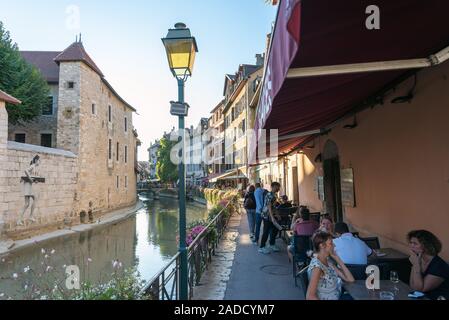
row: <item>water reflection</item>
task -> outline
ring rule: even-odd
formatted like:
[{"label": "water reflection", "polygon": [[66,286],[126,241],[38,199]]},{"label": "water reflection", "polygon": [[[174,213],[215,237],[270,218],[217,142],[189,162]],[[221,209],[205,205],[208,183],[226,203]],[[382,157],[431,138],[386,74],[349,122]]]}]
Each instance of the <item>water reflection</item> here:
[{"label": "water reflection", "polygon": [[[158,201],[145,200],[145,207],[134,216],[122,222],[112,225],[50,241],[25,248],[10,255],[0,258],[0,292],[17,297],[23,297],[23,290],[24,278],[31,282],[37,282],[36,275],[41,274],[43,278],[51,274],[50,281],[65,280],[64,265],[76,265],[80,267],[82,281],[99,282],[104,282],[108,280],[113,270],[112,261],[117,259],[121,261],[125,267],[135,266],[145,280],[149,280],[177,253],[178,218],[178,202],[170,199],[162,199]],[[207,211],[202,205],[187,204],[187,221],[190,222],[195,220],[207,218]],[[34,271],[33,276],[31,273],[23,274],[23,269],[28,266]],[[18,273],[20,279],[13,279],[13,273]],[[47,266],[51,266],[51,272],[46,273]],[[50,254],[52,250],[56,250],[54,254]],[[45,253],[40,252],[44,249]]]}]

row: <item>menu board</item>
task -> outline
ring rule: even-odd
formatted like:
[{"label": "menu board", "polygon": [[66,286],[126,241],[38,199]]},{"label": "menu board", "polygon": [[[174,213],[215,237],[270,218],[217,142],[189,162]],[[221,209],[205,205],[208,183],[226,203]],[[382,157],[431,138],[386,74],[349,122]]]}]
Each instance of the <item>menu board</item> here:
[{"label": "menu board", "polygon": [[326,200],[325,199],[324,186],[324,178],[323,176],[319,176],[318,178],[317,176],[317,181],[316,190],[318,194],[319,199],[322,201]]},{"label": "menu board", "polygon": [[356,205],[355,197],[354,182],[354,176],[352,167],[347,169],[342,169],[340,174],[341,182],[342,205],[346,207],[355,207]]}]

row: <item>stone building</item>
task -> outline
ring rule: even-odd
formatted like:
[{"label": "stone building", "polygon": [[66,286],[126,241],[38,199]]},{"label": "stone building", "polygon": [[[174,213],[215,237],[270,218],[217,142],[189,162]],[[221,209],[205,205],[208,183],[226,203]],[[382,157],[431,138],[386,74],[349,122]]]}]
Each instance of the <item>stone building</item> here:
[{"label": "stone building", "polygon": [[234,75],[226,75],[224,89],[224,98],[222,112],[224,119],[224,134],[225,144],[224,149],[225,169],[225,173],[211,180],[210,182],[224,181],[235,186],[245,186],[248,181],[248,173],[249,169],[247,152],[248,140],[251,136],[247,134],[247,130],[252,129],[249,125],[251,117],[250,112],[254,111],[250,107],[250,103],[255,94],[263,74],[263,68],[264,56],[259,54],[256,57],[256,64],[252,65],[242,64]]},{"label": "stone building", "polygon": [[188,185],[195,186],[200,186],[205,179],[207,175],[206,154],[206,133],[208,129],[208,118],[202,118],[196,127],[191,126],[190,129],[186,129],[186,149],[185,153],[186,171],[186,181]]},{"label": "stone building", "polygon": [[209,128],[207,132],[208,143],[207,144],[208,166],[209,180],[214,178],[223,173],[225,169],[224,164],[224,153],[225,149],[224,132],[224,117],[223,113],[224,105],[224,99],[211,111],[212,116],[209,119]]},{"label": "stone building", "polygon": [[157,178],[157,168],[158,156],[158,152],[160,148],[160,144],[159,140],[157,140],[149,146],[151,147],[149,149],[148,147],[149,157],[150,173],[149,175],[151,180],[156,180]]},{"label": "stone building", "polygon": [[[48,105],[43,108],[43,114],[31,123],[21,126],[8,126],[8,146],[14,146],[14,148],[32,150],[38,153],[73,155],[74,167],[69,170],[74,173],[73,182],[75,186],[70,195],[73,201],[68,208],[59,209],[58,213],[76,222],[78,215],[85,215],[89,210],[99,214],[119,208],[130,206],[136,204],[136,180],[137,148],[139,143],[132,119],[135,109],[122,98],[107,81],[104,75],[85,50],[81,42],[75,42],[62,52],[22,52],[23,57],[39,69],[47,81],[51,89]],[[18,194],[16,203],[9,203],[8,212],[2,212],[13,220],[23,201]],[[51,178],[60,179],[59,173],[54,173]],[[42,212],[47,210],[42,202]],[[42,184],[41,189],[45,189],[46,185]],[[13,224],[9,227],[14,228]]]}]

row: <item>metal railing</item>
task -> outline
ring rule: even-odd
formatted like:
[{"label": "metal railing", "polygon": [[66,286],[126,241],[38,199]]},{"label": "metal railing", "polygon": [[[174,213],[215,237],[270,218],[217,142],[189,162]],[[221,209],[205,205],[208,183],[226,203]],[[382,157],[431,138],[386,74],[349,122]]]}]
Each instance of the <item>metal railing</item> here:
[{"label": "metal railing", "polygon": [[[199,285],[202,275],[212,260],[219,242],[223,235],[228,223],[228,217],[226,213],[230,206],[236,199],[232,199],[217,215],[195,239],[188,248],[188,275],[189,299],[193,298],[193,290],[195,286]],[[180,255],[178,252],[164,268],[149,281],[142,294],[149,296],[151,300],[179,300],[180,263]]]}]

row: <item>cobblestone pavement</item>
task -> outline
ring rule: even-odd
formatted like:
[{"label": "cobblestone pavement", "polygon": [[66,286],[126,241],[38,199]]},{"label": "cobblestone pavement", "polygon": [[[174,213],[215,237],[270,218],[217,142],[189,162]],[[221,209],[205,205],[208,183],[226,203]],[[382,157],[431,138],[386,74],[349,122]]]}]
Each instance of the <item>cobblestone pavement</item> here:
[{"label": "cobblestone pavement", "polygon": [[221,240],[211,263],[201,279],[200,285],[194,289],[194,300],[223,300],[225,295],[227,284],[231,274],[239,233],[238,229],[241,223],[242,215],[240,214],[236,214],[231,217],[228,227]]}]

